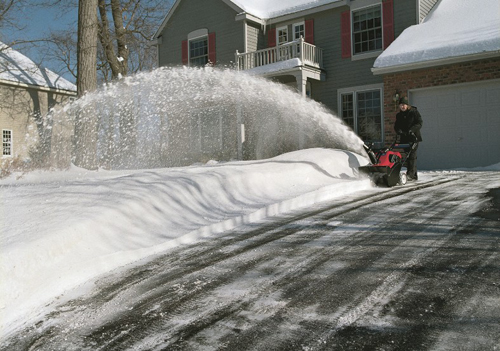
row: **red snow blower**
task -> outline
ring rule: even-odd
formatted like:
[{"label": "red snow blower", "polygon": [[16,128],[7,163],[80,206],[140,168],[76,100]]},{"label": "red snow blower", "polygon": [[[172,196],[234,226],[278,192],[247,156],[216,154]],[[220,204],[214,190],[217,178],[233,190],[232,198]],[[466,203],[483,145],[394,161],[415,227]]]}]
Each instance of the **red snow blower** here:
[{"label": "red snow blower", "polygon": [[370,159],[371,163],[370,165],[359,167],[359,171],[369,175],[373,182],[377,185],[385,185],[389,187],[406,184],[407,180],[406,173],[402,169],[406,161],[417,145],[417,143],[410,143],[402,144],[395,142],[388,148],[382,149],[375,151],[372,148],[374,144],[364,145],[366,151]]}]

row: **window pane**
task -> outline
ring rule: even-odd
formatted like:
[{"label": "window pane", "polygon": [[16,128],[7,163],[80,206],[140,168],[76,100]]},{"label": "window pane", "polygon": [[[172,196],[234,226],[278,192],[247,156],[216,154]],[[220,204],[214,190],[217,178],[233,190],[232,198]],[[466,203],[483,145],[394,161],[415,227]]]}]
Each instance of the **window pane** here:
[{"label": "window pane", "polygon": [[365,141],[382,141],[382,123],[380,90],[372,90],[374,91],[358,92],[357,95],[357,106],[358,110],[357,123],[357,133]]},{"label": "window pane", "polygon": [[353,12],[353,30],[354,54],[356,54],[379,50],[382,48],[382,41],[381,10],[379,5],[371,8]]},{"label": "window pane", "polygon": [[354,111],[353,98],[353,94],[343,94],[341,95],[342,103],[342,112],[341,110],[342,116],[341,115],[342,119],[350,128],[354,130]]},{"label": "window pane", "polygon": [[295,40],[300,39],[300,37],[306,38],[305,37],[305,31],[304,24],[299,24],[301,25],[294,25],[294,38]]},{"label": "window pane", "polygon": [[12,156],[12,148],[11,150],[12,144],[12,131],[10,130],[4,130],[2,131],[3,151],[3,156]]},{"label": "window pane", "polygon": [[190,65],[195,66],[205,66],[208,62],[208,37],[196,39],[189,42],[190,48]]},{"label": "window pane", "polygon": [[278,38],[278,45],[280,45],[284,44],[288,42],[288,28],[286,27],[284,27],[277,30]]}]

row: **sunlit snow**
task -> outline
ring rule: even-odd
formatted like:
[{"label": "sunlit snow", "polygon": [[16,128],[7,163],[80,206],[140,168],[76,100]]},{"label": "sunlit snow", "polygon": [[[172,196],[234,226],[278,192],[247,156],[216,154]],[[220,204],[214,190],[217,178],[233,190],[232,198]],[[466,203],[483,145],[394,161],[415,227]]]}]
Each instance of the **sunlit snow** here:
[{"label": "sunlit snow", "polygon": [[348,151],[325,149],[312,149],[293,152],[267,160],[218,163],[182,168],[133,171],[88,171],[74,167],[70,171],[16,174],[0,181],[2,204],[1,252],[0,281],[0,309],[2,334],[41,311],[40,307],[67,290],[109,271],[150,255],[163,252],[175,246],[214,236],[239,225],[342,196],[371,187],[369,180],[356,177],[356,169],[361,164],[366,164],[366,158]]}]

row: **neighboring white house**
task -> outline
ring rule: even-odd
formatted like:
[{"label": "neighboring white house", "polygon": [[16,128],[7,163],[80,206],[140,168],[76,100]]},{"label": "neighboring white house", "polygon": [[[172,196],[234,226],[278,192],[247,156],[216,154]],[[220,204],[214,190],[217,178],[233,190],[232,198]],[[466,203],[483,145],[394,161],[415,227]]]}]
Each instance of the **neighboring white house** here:
[{"label": "neighboring white house", "polygon": [[2,161],[17,160],[23,161],[39,157],[43,159],[50,155],[52,131],[54,127],[53,122],[46,118],[47,112],[52,108],[76,96],[76,86],[50,70],[38,66],[28,57],[0,42],[0,127],[2,134],[1,156]]},{"label": "neighboring white house", "polygon": [[385,120],[386,130],[392,130],[396,112],[393,97],[398,93],[408,96],[411,104],[417,107],[423,117],[424,122],[422,130],[423,140],[419,148],[419,169],[445,169],[461,167],[479,167],[500,163],[500,0],[471,1],[467,0],[440,0],[432,11],[422,23],[408,28],[377,58],[372,69],[373,74],[384,76],[385,102]]}]

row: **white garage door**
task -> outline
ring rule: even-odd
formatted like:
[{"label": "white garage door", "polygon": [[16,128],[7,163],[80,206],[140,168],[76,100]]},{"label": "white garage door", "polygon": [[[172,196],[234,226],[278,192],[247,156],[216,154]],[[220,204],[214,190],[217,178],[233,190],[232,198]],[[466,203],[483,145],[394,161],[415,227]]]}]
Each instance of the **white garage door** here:
[{"label": "white garage door", "polygon": [[422,132],[423,142],[419,145],[418,156],[418,168],[423,170],[483,167],[500,163],[500,81],[495,81],[433,88],[411,91],[409,95],[411,104],[417,107],[421,114],[424,122]]}]

